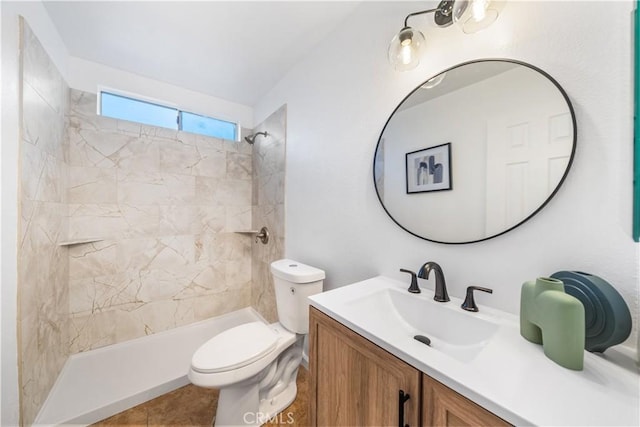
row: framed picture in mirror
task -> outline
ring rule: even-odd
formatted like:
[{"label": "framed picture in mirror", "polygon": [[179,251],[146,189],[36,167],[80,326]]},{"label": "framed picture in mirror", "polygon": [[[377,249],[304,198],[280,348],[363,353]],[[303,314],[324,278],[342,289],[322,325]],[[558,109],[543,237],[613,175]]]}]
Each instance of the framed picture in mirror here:
[{"label": "framed picture in mirror", "polygon": [[406,194],[448,190],[452,190],[451,151],[451,143],[444,144],[406,153]]}]

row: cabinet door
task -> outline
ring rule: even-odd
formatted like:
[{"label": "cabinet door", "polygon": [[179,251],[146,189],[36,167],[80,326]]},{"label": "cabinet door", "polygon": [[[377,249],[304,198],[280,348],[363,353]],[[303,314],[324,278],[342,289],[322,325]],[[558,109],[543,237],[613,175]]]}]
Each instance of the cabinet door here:
[{"label": "cabinet door", "polygon": [[404,423],[414,427],[419,426],[420,396],[420,372],[414,368],[317,310],[311,307],[309,344],[310,348],[310,420],[312,426],[395,426],[400,424],[400,389],[411,397],[403,404],[404,416]]},{"label": "cabinet door", "polygon": [[422,405],[423,413],[423,426],[509,426],[510,424],[461,395],[428,376],[423,374],[422,382],[423,390],[423,401]]}]

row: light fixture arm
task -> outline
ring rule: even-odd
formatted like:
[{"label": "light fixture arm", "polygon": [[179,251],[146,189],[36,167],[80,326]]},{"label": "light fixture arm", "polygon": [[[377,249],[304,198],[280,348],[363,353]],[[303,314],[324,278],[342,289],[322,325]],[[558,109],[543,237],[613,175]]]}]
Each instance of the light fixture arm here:
[{"label": "light fixture arm", "polygon": [[408,27],[408,19],[414,16],[435,12],[439,10],[439,8],[432,8],[434,9],[430,9],[411,13],[405,17],[404,22],[404,27]]},{"label": "light fixture arm", "polygon": [[453,20],[452,12],[454,4],[454,0],[442,0],[438,5],[438,7],[434,8],[411,13],[405,17],[404,24],[404,28],[408,27],[408,19],[414,16],[423,14],[434,13],[434,22],[440,27],[446,27],[452,24]]}]

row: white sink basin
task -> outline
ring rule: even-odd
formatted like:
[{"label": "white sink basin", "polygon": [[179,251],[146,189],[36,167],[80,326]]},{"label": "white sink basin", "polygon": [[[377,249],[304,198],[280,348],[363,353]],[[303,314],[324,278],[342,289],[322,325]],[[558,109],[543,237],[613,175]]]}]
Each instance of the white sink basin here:
[{"label": "white sink basin", "polygon": [[[395,356],[515,425],[591,425],[596,426],[639,425],[639,373],[635,370],[624,369],[610,362],[608,354],[600,355],[585,352],[584,371],[573,371],[559,366],[545,356],[542,346],[529,342],[520,336],[518,316],[486,306],[479,295],[480,313],[466,312],[460,308],[462,300],[449,290],[452,301],[441,303],[433,300],[433,291],[422,288],[420,294],[407,293],[408,283],[383,276],[378,276],[357,283],[311,296],[310,304]],[[428,346],[414,339],[414,335],[424,335],[432,341]]]},{"label": "white sink basin", "polygon": [[499,324],[473,313],[466,312],[460,308],[460,304],[452,301],[446,303],[434,302],[432,293],[413,294],[394,288],[386,288],[353,300],[345,301],[345,309],[349,310],[351,320],[366,328],[373,334],[379,334],[387,331],[414,341],[414,335],[423,335],[430,339],[432,349],[440,351],[461,361],[470,361],[476,356],[499,328]]}]

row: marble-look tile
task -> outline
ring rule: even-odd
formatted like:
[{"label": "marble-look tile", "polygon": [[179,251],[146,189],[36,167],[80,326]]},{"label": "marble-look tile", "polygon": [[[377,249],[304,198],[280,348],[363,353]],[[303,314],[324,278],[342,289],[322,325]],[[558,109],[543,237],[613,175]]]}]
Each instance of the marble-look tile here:
[{"label": "marble-look tile", "polygon": [[199,144],[198,151],[200,157],[198,162],[191,167],[191,175],[216,178],[225,178],[227,175],[227,154],[223,149],[215,148],[208,148],[208,145],[204,144]]},{"label": "marble-look tile", "polygon": [[94,167],[83,167],[71,166],[69,169],[69,182],[68,197],[69,203],[76,204],[113,204],[117,202],[116,173],[116,169],[106,169]]},{"label": "marble-look tile", "polygon": [[113,241],[106,240],[98,242],[69,246],[69,280],[88,278],[97,276],[101,276],[118,273],[117,262],[118,244]]},{"label": "marble-look tile", "polygon": [[194,310],[194,315],[196,319],[205,319],[234,311],[251,305],[251,290],[248,286],[244,288],[226,291],[221,293],[204,295],[200,297],[192,299],[191,303]]},{"label": "marble-look tile", "polygon": [[258,205],[272,204],[284,203],[285,174],[281,172],[263,176],[260,179],[258,186]]},{"label": "marble-look tile", "polygon": [[26,142],[29,142],[43,151],[61,160],[64,158],[63,153],[64,123],[63,117],[61,111],[53,108],[49,105],[33,87],[25,83],[23,87],[23,103],[22,136]]},{"label": "marble-look tile", "polygon": [[41,405],[56,379],[69,353],[68,282],[69,268],[68,249],[57,245],[68,234],[67,197],[68,173],[65,162],[65,128],[64,119],[68,106],[68,87],[25,21],[21,19],[22,80],[21,85],[21,130],[19,175],[20,185],[19,201],[20,213],[19,219],[20,241],[18,249],[18,295],[19,317],[18,353],[21,411],[23,425],[31,425]]},{"label": "marble-look tile", "polygon": [[160,162],[160,169],[164,172],[192,175],[192,169],[201,159],[200,155],[196,146],[182,143],[181,141],[162,139],[158,139],[154,141],[159,146]]},{"label": "marble-look tile", "polygon": [[118,130],[118,121],[114,119],[97,115],[97,95],[92,93],[85,92],[74,89],[70,89],[70,110],[67,117],[67,123],[70,128],[76,130],[89,130],[96,131],[100,130],[107,131],[114,131]]},{"label": "marble-look tile", "polygon": [[174,140],[177,140],[178,130],[176,129],[171,129],[167,128],[159,127],[148,126],[142,125],[141,134],[144,135],[153,136],[157,138],[162,138]]},{"label": "marble-look tile", "polygon": [[286,138],[286,130],[287,108],[286,103],[264,120],[257,128],[259,130],[267,129],[273,141],[284,141]]},{"label": "marble-look tile", "polygon": [[251,287],[252,271],[251,259],[241,260],[226,261],[225,265],[226,271],[226,283],[228,289]]},{"label": "marble-look tile", "polygon": [[111,275],[99,276],[93,276],[85,278],[69,280],[69,305],[71,314],[92,313],[110,310],[117,306],[124,305],[139,304],[144,302],[139,295],[142,285],[142,279],[139,271],[129,271],[122,273],[116,273]]},{"label": "marble-look tile", "polygon": [[227,153],[227,179],[251,180],[252,176],[252,159],[251,155],[236,153]]},{"label": "marble-look tile", "polygon": [[[125,150],[125,148],[130,142],[139,139],[135,136],[116,132],[111,132],[103,130],[87,129],[68,126],[69,152],[69,162],[71,166],[83,166],[88,167],[111,168],[116,167],[121,159],[120,150]],[[157,171],[157,162],[155,165]]]},{"label": "marble-look tile", "polygon": [[22,187],[21,195],[26,199],[47,202],[64,202],[66,198],[67,177],[66,166],[62,161],[43,151],[29,143],[22,143],[21,183]]},{"label": "marble-look tile", "polygon": [[220,149],[199,147],[179,140],[163,140],[156,140],[156,142],[160,148],[160,169],[165,172],[179,173],[196,176],[203,176],[217,178],[224,178],[226,175],[226,153]]},{"label": "marble-look tile", "polygon": [[160,171],[164,171],[160,163],[160,150],[156,139],[129,136],[125,133],[116,133],[118,134],[108,136],[109,140],[115,137],[120,139],[124,144],[107,156],[113,162],[114,166],[118,168],[137,171],[142,170],[149,172]]},{"label": "marble-look tile", "polygon": [[[69,212],[70,235],[95,235],[98,229],[116,245],[101,257],[96,253],[86,253],[87,261],[72,257],[71,299],[73,331],[71,351],[81,351],[160,331],[251,305],[253,289],[264,311],[275,310],[268,258],[281,256],[283,240],[278,236],[283,228],[279,215],[283,210],[283,186],[278,183],[278,177],[264,181],[256,171],[271,175],[284,171],[284,137],[269,138],[269,146],[262,147],[262,165],[255,166],[253,147],[245,143],[224,140],[99,117],[95,113],[95,97],[71,90],[71,112],[68,117],[69,161],[72,165],[87,168],[101,168],[116,174],[116,200],[107,202],[85,201],[71,204]],[[258,250],[251,237],[232,232],[254,228],[253,183],[256,179],[263,191],[260,226],[269,224],[275,231],[273,243]],[[261,279],[256,282],[252,265],[258,260],[262,268]],[[283,127],[284,115],[280,114],[274,125]]]},{"label": "marble-look tile", "polygon": [[158,207],[159,213],[159,221],[157,235],[162,236],[179,235],[196,234],[201,232],[202,228],[202,218],[200,215],[201,207],[190,205],[164,205]]},{"label": "marble-look tile", "polygon": [[273,140],[264,143],[257,147],[256,148],[254,154],[254,166],[257,176],[261,177],[272,174],[284,172],[285,154],[285,142],[281,140]]},{"label": "marble-look tile", "polygon": [[21,186],[21,198],[33,201],[37,199],[38,191],[47,159],[47,153],[43,151],[34,145],[29,143],[23,142],[21,145],[21,172],[20,176]]},{"label": "marble-look tile", "polygon": [[190,277],[190,281],[184,286],[172,295],[173,300],[179,300],[207,295],[212,293],[217,294],[230,290],[229,282],[226,277],[225,269],[226,263],[218,263],[202,263],[190,269],[192,273]]},{"label": "marble-look tile", "polygon": [[[119,316],[119,312],[114,310],[78,315],[71,315],[70,320],[71,327],[70,346],[71,353],[76,353],[97,348],[118,342],[116,337],[118,336],[117,331],[123,327],[118,324]],[[135,337],[136,333],[134,331],[130,336]],[[125,331],[122,330],[123,336]]]},{"label": "marble-look tile", "polygon": [[69,204],[69,230],[68,239],[97,237],[112,240],[124,239],[145,236],[160,232],[160,219],[159,206],[137,206],[110,204]]},{"label": "marble-look tile", "polygon": [[224,208],[225,210],[224,231],[229,232],[248,230],[251,230],[252,222],[252,208],[249,206],[228,206]]},{"label": "marble-look tile", "polygon": [[228,152],[246,154],[251,154],[252,150],[252,145],[247,143],[243,139],[240,141],[236,141],[223,139],[220,140],[224,150]]},{"label": "marble-look tile", "polygon": [[277,321],[277,310],[273,280],[270,270],[270,263],[284,257],[284,194],[285,160],[286,116],[286,107],[282,106],[255,129],[269,132],[270,137],[258,139],[254,145],[253,158],[253,185],[252,228],[257,229],[265,225],[270,229],[271,238],[267,245],[258,245],[253,247],[252,258],[252,275],[251,296],[252,306],[268,321]]},{"label": "marble-look tile", "polygon": [[242,260],[244,259],[251,260],[252,240],[251,236],[237,233],[219,233],[217,234],[206,234],[198,237],[198,241],[201,242],[203,256],[200,260],[205,260],[209,262]]},{"label": "marble-look tile", "polygon": [[154,205],[193,204],[196,194],[196,177],[178,174],[160,173],[136,171],[127,171],[119,170],[117,175],[118,195],[118,202],[121,204],[136,205]]},{"label": "marble-look tile", "polygon": [[220,179],[196,176],[195,197],[199,204],[214,205],[237,206],[251,206],[251,195],[252,185],[250,180]]},{"label": "marble-look tile", "polygon": [[41,251],[49,251],[56,247],[58,242],[62,240],[67,231],[66,210],[66,204],[43,202],[34,202],[31,206],[31,215],[27,220],[26,224],[22,224],[25,228],[24,237],[19,248],[21,252],[20,257],[39,257]]},{"label": "marble-look tile", "polygon": [[28,25],[23,25],[22,67],[23,75],[23,81],[36,90],[55,112],[63,112],[64,103],[64,98],[62,93],[66,85],[55,65],[46,52],[33,32]]},{"label": "marble-look tile", "polygon": [[67,200],[66,190],[68,185],[68,171],[65,164],[60,160],[47,153],[45,159],[39,180],[38,188],[35,200],[46,202],[56,202],[61,203]]},{"label": "marble-look tile", "polygon": [[195,262],[195,249],[194,236],[191,235],[175,236],[151,237],[121,240],[117,246],[117,260],[118,270],[121,271],[132,269],[143,270],[150,270],[159,269],[175,271],[180,271]]},{"label": "marble-look tile", "polygon": [[138,136],[142,136],[141,129],[142,131],[142,124],[135,122],[124,120],[117,120],[116,129],[120,132],[127,133]]},{"label": "marble-look tile", "polygon": [[223,206],[205,206],[197,206],[197,222],[196,227],[192,230],[195,234],[212,233],[218,233],[226,230],[227,218],[227,207]]},{"label": "marble-look tile", "polygon": [[[139,295],[141,299],[147,302],[172,301],[176,301],[188,297],[201,295],[213,291],[209,288],[201,285],[194,281],[206,266],[198,268],[194,266],[190,266],[179,271],[175,269],[162,269],[140,270],[141,286]],[[212,286],[225,283],[223,275],[220,280],[205,284]]]}]

